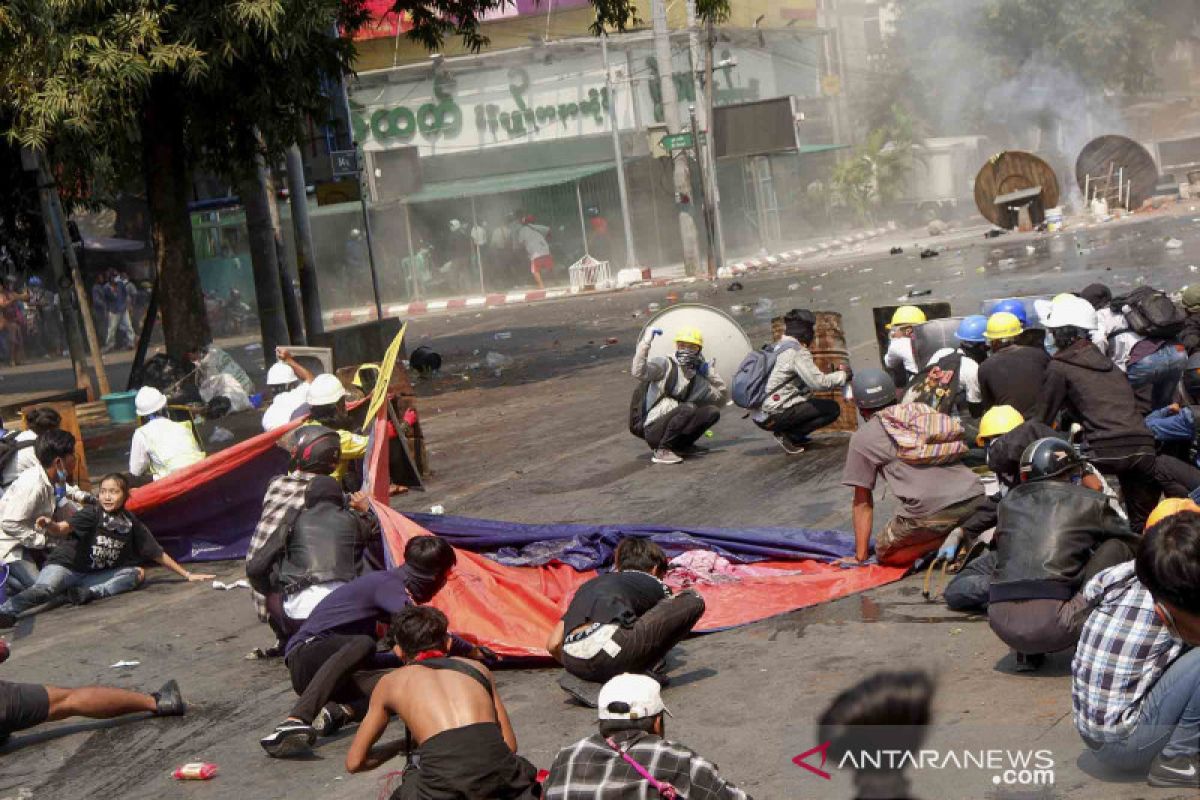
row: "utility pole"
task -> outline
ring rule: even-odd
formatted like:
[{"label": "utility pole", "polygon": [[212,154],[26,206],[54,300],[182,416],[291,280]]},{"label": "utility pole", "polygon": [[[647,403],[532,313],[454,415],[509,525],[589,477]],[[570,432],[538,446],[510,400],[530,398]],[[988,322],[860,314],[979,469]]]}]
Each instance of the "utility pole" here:
[{"label": "utility pole", "polygon": [[[708,184],[710,207],[713,218],[716,241],[716,266],[718,270],[725,265],[725,244],[720,207],[720,191],[717,176],[714,138],[709,138],[704,151],[706,158],[705,166]],[[703,102],[705,110],[704,120],[706,129],[712,130],[712,122],[715,118],[714,113],[714,49],[716,38],[714,23],[711,18],[706,21],[704,59],[704,95]]]},{"label": "utility pole", "polygon": [[[722,262],[719,252],[719,237],[716,232],[717,216],[715,197],[715,165],[711,157],[713,144],[711,123],[712,41],[710,36],[702,59],[700,47],[695,0],[687,0],[686,5],[693,96],[701,101],[698,115],[696,105],[689,106],[694,140],[695,157],[700,176],[703,204],[703,217],[706,229],[708,279],[715,279]],[[705,138],[701,142],[702,131]],[[708,30],[711,35],[711,22]]]},{"label": "utility pole", "polygon": [[239,191],[245,212],[256,298],[265,364],[269,365],[275,361],[275,349],[289,343],[289,333],[282,306],[283,301],[274,228],[271,221],[270,204],[274,202],[268,189],[270,183],[264,158],[260,154],[255,157],[254,171],[240,182]]},{"label": "utility pole", "polygon": [[[681,133],[681,125],[677,94],[673,79],[670,34],[668,27],[665,0],[653,0],[653,34],[656,58],[658,65],[664,121],[670,134]],[[681,241],[686,275],[695,275],[699,261],[697,234],[694,220],[691,214],[691,177],[686,154],[682,151],[672,151],[670,155],[673,163],[673,177],[678,210]]]},{"label": "utility pole", "polygon": [[618,118],[609,62],[607,44],[608,36],[605,31],[600,38],[606,91],[609,101],[609,116],[618,182],[618,186],[627,258],[626,267],[638,267],[639,265],[635,250],[624,165],[624,161],[618,126]]},{"label": "utility pole", "polygon": [[290,207],[295,245],[298,276],[305,330],[309,339],[323,333],[323,325],[307,196],[307,187],[299,145],[293,144],[287,149],[286,160]]},{"label": "utility pole", "polygon": [[300,309],[297,282],[288,266],[277,200],[276,178],[272,170],[266,170],[264,174],[266,182],[265,187],[275,252],[275,261],[279,275],[285,319],[288,330],[290,344],[301,346],[306,344],[305,333]]},{"label": "utility pole", "polygon": [[373,249],[373,240],[368,201],[369,190],[366,171],[365,152],[356,141],[354,145],[360,194],[361,208],[374,301],[376,312],[376,320],[382,320],[383,318],[379,285],[376,264]]}]

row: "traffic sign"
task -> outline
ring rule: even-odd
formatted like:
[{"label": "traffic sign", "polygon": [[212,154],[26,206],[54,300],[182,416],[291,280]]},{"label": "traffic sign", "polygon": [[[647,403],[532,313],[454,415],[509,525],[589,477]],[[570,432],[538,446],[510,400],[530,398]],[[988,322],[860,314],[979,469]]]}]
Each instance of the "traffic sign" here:
[{"label": "traffic sign", "polygon": [[357,175],[359,171],[358,167],[357,150],[342,150],[340,151],[330,151],[330,155],[333,177],[337,177],[352,176]]},{"label": "traffic sign", "polygon": [[663,149],[669,151],[689,149],[694,146],[692,133],[688,132],[683,133],[673,134],[663,136],[659,143]]}]

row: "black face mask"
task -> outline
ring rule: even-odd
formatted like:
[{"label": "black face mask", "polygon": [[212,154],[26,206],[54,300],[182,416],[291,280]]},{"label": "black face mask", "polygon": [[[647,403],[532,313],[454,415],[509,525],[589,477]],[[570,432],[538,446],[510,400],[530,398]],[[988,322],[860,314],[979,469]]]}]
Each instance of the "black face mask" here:
[{"label": "black face mask", "polygon": [[413,601],[417,603],[425,603],[432,599],[445,584],[447,575],[433,575],[418,570],[408,565],[405,585]]},{"label": "black face mask", "polygon": [[702,360],[700,353],[682,349],[675,352],[676,359],[680,366],[685,368],[694,369],[698,367]]}]

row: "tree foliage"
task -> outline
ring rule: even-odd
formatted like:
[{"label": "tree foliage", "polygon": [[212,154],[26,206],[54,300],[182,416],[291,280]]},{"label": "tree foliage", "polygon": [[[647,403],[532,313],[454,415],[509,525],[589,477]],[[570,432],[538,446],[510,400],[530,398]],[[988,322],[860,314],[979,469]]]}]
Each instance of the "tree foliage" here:
[{"label": "tree foliage", "polygon": [[872,219],[874,210],[893,202],[901,196],[913,162],[915,142],[913,121],[903,109],[897,106],[891,112],[888,124],[873,129],[861,144],[837,164],[831,178],[832,188],[841,202],[855,211],[864,222]]}]

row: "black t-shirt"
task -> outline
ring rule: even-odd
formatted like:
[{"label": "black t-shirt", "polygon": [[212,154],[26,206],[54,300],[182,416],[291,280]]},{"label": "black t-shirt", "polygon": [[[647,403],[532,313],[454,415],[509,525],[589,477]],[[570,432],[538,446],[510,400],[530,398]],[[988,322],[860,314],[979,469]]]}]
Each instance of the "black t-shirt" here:
[{"label": "black t-shirt", "polygon": [[671,594],[667,586],[656,578],[646,573],[634,571],[604,573],[588,581],[579,588],[563,617],[565,633],[569,633],[576,628],[588,622],[604,624],[617,623],[624,627],[629,627],[641,616]]},{"label": "black t-shirt", "polygon": [[123,511],[111,516],[96,505],[86,505],[71,518],[72,533],[56,546],[49,557],[48,562],[79,572],[95,572],[109,569],[136,566],[159,557],[164,552],[149,530],[131,513]]},{"label": "black t-shirt", "polygon": [[1027,419],[1034,418],[1050,358],[1043,348],[1015,345],[1003,349],[989,356],[980,366],[978,373],[984,410],[1000,405],[1012,405]]}]

